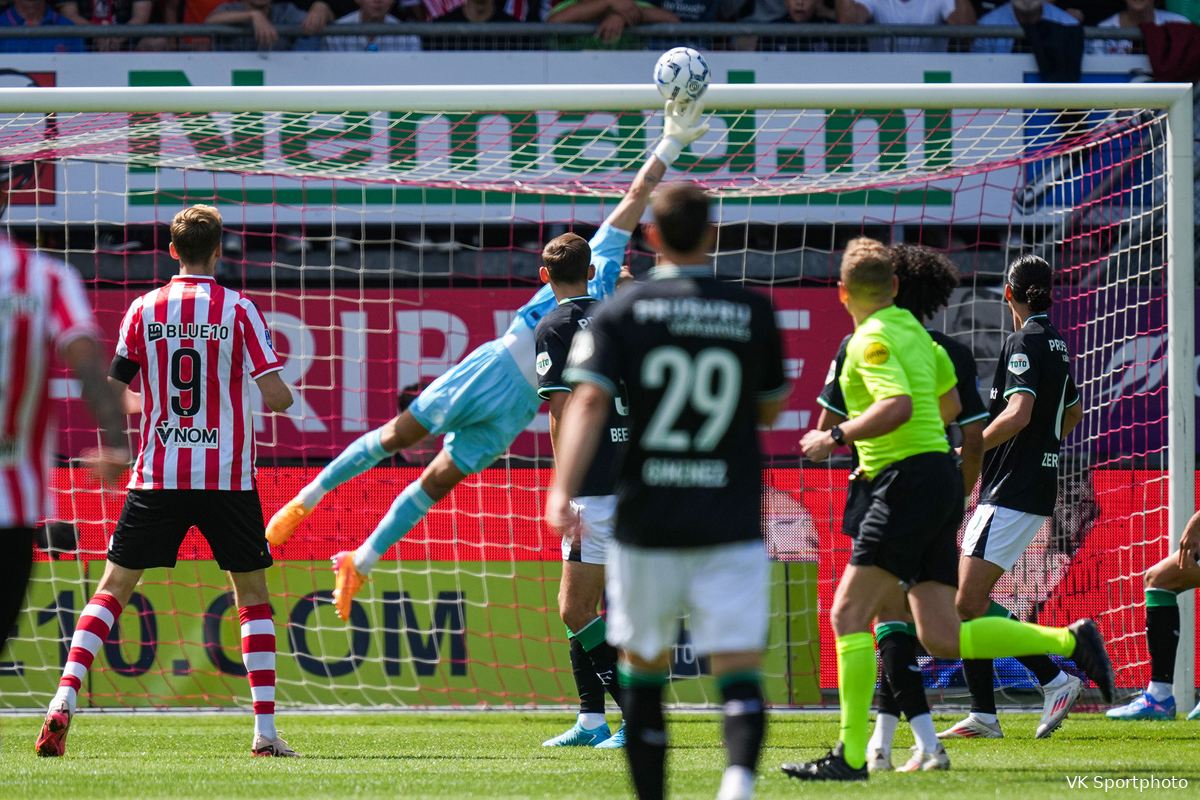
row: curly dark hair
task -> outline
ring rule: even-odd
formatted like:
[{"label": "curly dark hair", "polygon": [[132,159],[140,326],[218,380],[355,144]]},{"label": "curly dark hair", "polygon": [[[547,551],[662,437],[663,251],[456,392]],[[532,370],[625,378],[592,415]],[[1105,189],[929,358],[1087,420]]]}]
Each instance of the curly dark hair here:
[{"label": "curly dark hair", "polygon": [[960,285],[956,266],[943,253],[928,247],[903,243],[890,245],[895,273],[899,280],[899,289],[894,301],[896,305],[913,313],[923,323],[932,317],[948,303],[953,289]]}]

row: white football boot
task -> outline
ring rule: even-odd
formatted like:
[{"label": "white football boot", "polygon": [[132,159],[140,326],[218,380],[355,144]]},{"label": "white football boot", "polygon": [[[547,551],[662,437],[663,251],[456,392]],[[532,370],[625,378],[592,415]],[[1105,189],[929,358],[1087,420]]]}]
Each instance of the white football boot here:
[{"label": "white football boot", "polygon": [[280,738],[269,739],[260,733],[256,733],[252,745],[252,755],[268,757],[299,757],[300,754],[291,749],[287,742]]},{"label": "white football boot", "polygon": [[877,772],[892,771],[893,767],[889,753],[880,748],[877,748],[868,752],[867,759],[867,767],[869,772]]},{"label": "white football boot", "polygon": [[900,772],[950,770],[950,762],[946,749],[940,741],[937,749],[934,753],[924,753],[919,750],[919,746],[915,745],[911,748],[913,754],[905,765],[895,771]]},{"label": "white football boot", "polygon": [[974,715],[970,715],[952,727],[937,734],[938,739],[987,738],[1004,738],[999,723],[991,724],[978,720]]},{"label": "white football boot", "polygon": [[1049,737],[1053,732],[1059,728],[1082,694],[1082,681],[1074,676],[1068,676],[1067,682],[1061,687],[1054,689],[1044,689],[1045,694],[1043,712],[1034,737],[1040,739]]}]

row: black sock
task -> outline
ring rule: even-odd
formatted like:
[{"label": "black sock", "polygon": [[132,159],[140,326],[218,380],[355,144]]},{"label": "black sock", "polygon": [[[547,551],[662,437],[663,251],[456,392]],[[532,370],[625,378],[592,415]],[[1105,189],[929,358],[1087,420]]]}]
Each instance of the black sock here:
[{"label": "black sock", "polygon": [[751,671],[718,677],[718,681],[724,702],[723,731],[729,766],[741,766],[755,772],[758,760],[765,734],[766,722],[760,675]]},{"label": "black sock", "polygon": [[1059,666],[1047,655],[1035,655],[1031,656],[1019,656],[1016,660],[1032,672],[1039,684],[1045,685],[1058,676],[1061,671]]},{"label": "black sock", "polygon": [[639,800],[662,800],[665,795],[665,772],[666,731],[661,699],[663,685],[659,684],[652,685],[623,686],[626,733],[625,751]]},{"label": "black sock", "polygon": [[1148,605],[1146,609],[1146,622],[1147,642],[1151,665],[1151,673],[1150,680],[1169,684],[1173,683],[1175,662],[1179,637],[1180,619],[1178,606],[1152,606]]},{"label": "black sock", "polygon": [[880,683],[878,694],[878,713],[893,716],[898,718],[902,715],[902,711],[895,697],[895,695],[887,675],[886,670],[881,669],[879,681]]},{"label": "black sock", "polygon": [[991,659],[964,659],[962,663],[967,685],[971,695],[971,713],[981,713],[996,714],[996,707],[994,691],[994,680],[993,663]]},{"label": "black sock", "polygon": [[930,708],[925,694],[922,675],[917,666],[915,637],[910,637],[906,629],[892,629],[884,631],[884,635],[877,639],[877,646],[883,671],[887,676],[896,704],[910,723],[917,716],[930,713]]},{"label": "black sock", "polygon": [[617,649],[605,641],[586,652],[590,658],[594,673],[598,676],[599,681],[612,697],[617,706],[621,707],[623,699],[621,690],[617,680],[616,668],[619,654]]},{"label": "black sock", "polygon": [[605,710],[605,686],[598,675],[592,658],[577,638],[570,638],[570,658],[574,676],[580,699],[580,713],[598,713],[603,714]]}]

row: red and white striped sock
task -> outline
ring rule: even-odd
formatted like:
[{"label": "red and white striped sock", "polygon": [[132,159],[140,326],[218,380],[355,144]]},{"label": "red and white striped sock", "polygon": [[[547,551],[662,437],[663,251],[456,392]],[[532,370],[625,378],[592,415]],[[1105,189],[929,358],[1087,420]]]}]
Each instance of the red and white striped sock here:
[{"label": "red and white striped sock", "polygon": [[96,654],[107,639],[111,629],[122,610],[122,606],[112,594],[98,593],[89,602],[82,611],[75,630],[58,690],[51,705],[56,705],[58,701],[66,701],[71,715],[76,711],[77,694],[82,684],[82,680],[93,663]]},{"label": "red and white striped sock", "polygon": [[274,718],[276,644],[270,604],[239,607],[239,616],[241,624],[242,658],[248,673],[255,717],[255,733],[273,739],[277,737]]}]

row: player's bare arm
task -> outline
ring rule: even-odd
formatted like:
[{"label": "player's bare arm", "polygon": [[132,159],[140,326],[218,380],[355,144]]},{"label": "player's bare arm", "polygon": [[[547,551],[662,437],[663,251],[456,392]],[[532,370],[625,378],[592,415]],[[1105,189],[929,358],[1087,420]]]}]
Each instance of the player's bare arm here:
[{"label": "player's bare arm", "polygon": [[1028,425],[1032,417],[1035,398],[1032,394],[1024,391],[1013,392],[1006,407],[984,430],[984,451],[997,447],[1015,436]]},{"label": "player's bare arm", "polygon": [[559,449],[558,444],[558,433],[561,425],[562,415],[568,400],[571,396],[569,392],[553,392],[548,399],[549,429],[553,453],[557,461]]},{"label": "player's bare arm", "polygon": [[958,392],[957,387],[952,387],[949,391],[938,397],[939,411],[944,426],[950,425],[958,416],[962,410],[962,403]]},{"label": "player's bare arm", "polygon": [[653,191],[661,181],[666,171],[665,163],[652,155],[641,168],[625,195],[607,219],[608,224],[621,230],[633,230],[639,223]]},{"label": "player's bare arm", "polygon": [[570,535],[578,525],[578,515],[571,509],[570,501],[575,495],[593,458],[601,429],[607,417],[608,407],[613,401],[608,392],[596,385],[585,383],[576,388],[565,408],[558,432],[558,451],[564,455],[556,460],[555,480],[547,497],[546,521],[563,535]]},{"label": "player's bare arm", "polygon": [[257,378],[256,383],[268,408],[277,413],[285,411],[293,405],[293,396],[291,390],[282,379],[278,372],[272,372]]},{"label": "player's bare arm", "polygon": [[142,402],[141,393],[133,390],[126,384],[116,378],[109,376],[108,381],[110,385],[120,395],[124,412],[127,415],[134,415],[142,413]]},{"label": "player's bare arm", "polygon": [[759,425],[766,427],[771,427],[775,422],[782,410],[786,402],[786,398],[779,398],[781,399],[760,400],[758,405],[759,411]]},{"label": "player's bare arm", "polygon": [[96,341],[89,336],[79,336],[70,341],[61,349],[61,357],[80,382],[83,396],[98,421],[103,445],[98,451],[84,457],[101,478],[110,482],[116,481],[131,459],[125,432],[122,396],[106,381],[105,371]]},{"label": "player's bare arm", "polygon": [[981,473],[984,452],[983,439],[984,423],[980,420],[960,427],[963,439],[962,445],[959,451],[966,495],[970,495]]},{"label": "player's bare arm", "polygon": [[1064,441],[1069,434],[1083,419],[1083,409],[1080,401],[1064,409],[1061,433],[1061,437]]},{"label": "player's bare arm", "polygon": [[842,424],[846,418],[841,415],[824,408],[822,408],[815,431],[827,431],[834,427]]},{"label": "player's bare arm", "polygon": [[[898,395],[875,401],[864,413],[840,426],[844,441],[849,444],[856,440],[869,439],[885,435],[897,429],[911,418],[913,409],[911,396],[906,395]],[[819,463],[829,456],[838,445],[827,430],[811,430],[801,439],[801,447],[806,457]]]},{"label": "player's bare arm", "polygon": [[1195,554],[1200,547],[1200,512],[1196,512],[1188,522],[1181,536],[1179,549],[1176,555],[1178,565],[1180,569],[1196,568]]}]

